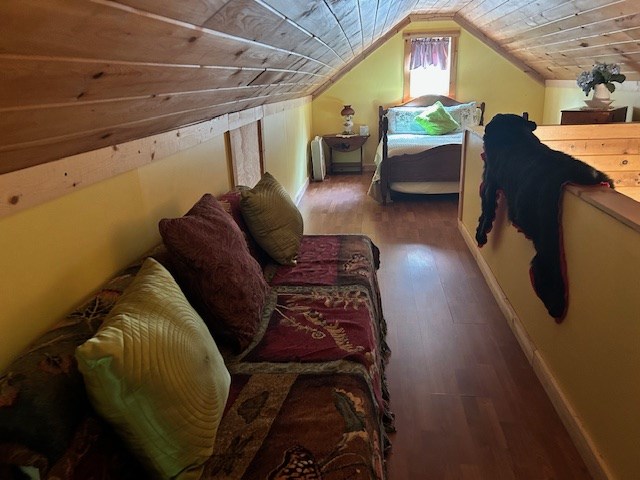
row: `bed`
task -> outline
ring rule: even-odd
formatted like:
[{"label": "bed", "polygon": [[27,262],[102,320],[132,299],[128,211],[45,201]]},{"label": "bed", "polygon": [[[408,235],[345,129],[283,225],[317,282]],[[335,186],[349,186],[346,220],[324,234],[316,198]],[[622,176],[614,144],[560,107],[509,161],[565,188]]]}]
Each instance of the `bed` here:
[{"label": "bed", "polygon": [[[467,126],[482,125],[483,121],[485,104],[474,102],[463,103],[449,97],[437,95],[426,95],[390,108],[379,107],[379,142],[374,161],[376,168],[368,194],[383,205],[390,201],[392,192],[431,194],[452,193],[459,193],[460,165],[463,131]],[[421,126],[414,121],[415,117],[438,100],[461,127],[446,135],[428,135]]]}]

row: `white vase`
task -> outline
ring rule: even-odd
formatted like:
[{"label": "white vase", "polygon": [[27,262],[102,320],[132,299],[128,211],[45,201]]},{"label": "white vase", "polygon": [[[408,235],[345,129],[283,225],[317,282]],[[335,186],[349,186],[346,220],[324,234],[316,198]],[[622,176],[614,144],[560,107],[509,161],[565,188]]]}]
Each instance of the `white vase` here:
[{"label": "white vase", "polygon": [[593,98],[584,101],[590,109],[603,110],[610,109],[613,102],[610,97],[610,93],[605,84],[595,84],[594,89]]},{"label": "white vase", "polygon": [[603,101],[605,102],[610,100],[610,92],[606,86],[605,84],[596,84],[594,87],[594,91],[593,98],[594,100]]}]

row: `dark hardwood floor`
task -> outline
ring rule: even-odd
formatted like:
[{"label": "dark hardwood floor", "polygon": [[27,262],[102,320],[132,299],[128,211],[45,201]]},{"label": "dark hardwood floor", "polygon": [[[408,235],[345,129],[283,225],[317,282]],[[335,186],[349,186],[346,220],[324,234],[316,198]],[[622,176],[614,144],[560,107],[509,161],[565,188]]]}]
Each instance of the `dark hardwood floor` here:
[{"label": "dark hardwood floor", "polygon": [[310,185],[299,207],[305,219],[305,233],[363,233],[369,235],[381,250],[381,267],[378,273],[392,356],[387,370],[392,409],[396,415],[397,433],[392,435],[393,447],[388,459],[389,480],[468,479],[586,479],[591,477],[519,346],[457,229],[457,195],[406,197],[384,208],[365,195],[371,174],[360,175],[333,176]]}]

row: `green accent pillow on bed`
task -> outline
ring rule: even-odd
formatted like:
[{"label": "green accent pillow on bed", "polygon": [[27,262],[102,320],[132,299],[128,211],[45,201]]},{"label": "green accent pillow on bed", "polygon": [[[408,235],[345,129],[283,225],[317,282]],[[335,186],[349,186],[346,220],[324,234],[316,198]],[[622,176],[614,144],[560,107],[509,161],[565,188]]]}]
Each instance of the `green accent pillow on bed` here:
[{"label": "green accent pillow on bed", "polygon": [[414,119],[429,135],[441,135],[449,133],[459,129],[461,127],[446,110],[440,101],[437,101]]}]

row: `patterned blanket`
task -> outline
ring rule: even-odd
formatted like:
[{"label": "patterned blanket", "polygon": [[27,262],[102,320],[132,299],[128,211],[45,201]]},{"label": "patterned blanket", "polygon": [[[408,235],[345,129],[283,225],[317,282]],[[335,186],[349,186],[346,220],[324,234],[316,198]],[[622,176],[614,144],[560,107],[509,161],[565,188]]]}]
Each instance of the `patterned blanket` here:
[{"label": "patterned blanket", "polygon": [[[246,350],[236,355],[222,350],[232,378],[231,392],[217,436],[213,455],[205,465],[203,479],[375,479],[384,480],[384,452],[389,445],[386,433],[393,429],[393,417],[389,410],[384,371],[389,352],[384,339],[386,331],[375,272],[378,266],[378,250],[367,237],[359,235],[305,236],[297,265],[293,267],[267,265],[264,272],[273,288],[257,335]],[[143,469],[118,440],[109,426],[90,410],[80,422],[71,443],[62,456],[52,466],[40,455],[18,445],[0,445],[0,478],[20,478],[8,465],[32,465],[40,469],[43,479],[147,479]],[[69,320],[96,326],[139,270],[140,263],[130,268],[107,285],[82,307],[69,316]]]}]

